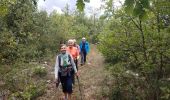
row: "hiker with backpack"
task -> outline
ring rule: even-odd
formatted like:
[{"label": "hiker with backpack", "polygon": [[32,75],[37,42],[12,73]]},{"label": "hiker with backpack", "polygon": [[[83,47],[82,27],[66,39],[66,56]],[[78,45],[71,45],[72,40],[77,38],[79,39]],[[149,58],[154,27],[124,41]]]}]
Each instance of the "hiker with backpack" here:
[{"label": "hiker with backpack", "polygon": [[56,84],[60,81],[62,85],[63,92],[65,96],[65,100],[71,100],[72,88],[72,81],[73,83],[72,76],[72,71],[73,69],[75,73],[78,77],[78,72],[76,68],[76,66],[74,62],[73,58],[70,54],[66,52],[66,47],[67,49],[66,45],[63,45],[63,47],[62,45],[60,49],[61,53],[56,57],[55,72],[55,80]]},{"label": "hiker with backpack", "polygon": [[[77,61],[79,54],[79,52],[77,48],[75,47],[74,46],[74,42],[71,38],[70,40],[68,40],[67,52],[71,54],[74,60],[74,62],[76,66],[76,67],[78,71],[78,59]],[[73,84],[74,86],[75,82],[75,78],[74,73],[75,73],[73,69],[73,73],[72,71],[73,75],[72,73],[73,77],[72,75]]]},{"label": "hiker with backpack", "polygon": [[80,43],[79,47],[80,46],[81,62],[81,65],[84,65],[86,62],[86,57],[90,50],[90,47],[88,42],[87,42],[85,37],[83,37],[81,42]]}]

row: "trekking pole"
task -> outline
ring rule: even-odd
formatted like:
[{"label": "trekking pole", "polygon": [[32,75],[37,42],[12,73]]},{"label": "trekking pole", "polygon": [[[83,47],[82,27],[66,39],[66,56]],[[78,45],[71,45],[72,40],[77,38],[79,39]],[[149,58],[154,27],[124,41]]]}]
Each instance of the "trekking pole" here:
[{"label": "trekking pole", "polygon": [[81,100],[84,100],[82,98],[82,94],[80,84],[79,77],[77,75],[77,77],[79,88]]}]

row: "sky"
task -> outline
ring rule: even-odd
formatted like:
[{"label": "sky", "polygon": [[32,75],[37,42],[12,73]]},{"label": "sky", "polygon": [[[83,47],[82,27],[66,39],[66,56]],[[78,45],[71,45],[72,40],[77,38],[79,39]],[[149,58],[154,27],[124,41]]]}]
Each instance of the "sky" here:
[{"label": "sky", "polygon": [[[44,0],[46,1],[42,0],[39,0],[38,3],[38,9],[41,10],[46,10],[49,14],[54,10],[55,10],[59,13],[63,13],[62,10],[66,5],[67,4],[68,4],[71,11],[74,11],[76,8],[76,1],[78,0]],[[102,0],[90,0],[90,3],[86,3],[85,6],[86,4],[85,9],[86,15],[90,16],[93,12],[94,11],[96,10],[94,9],[100,9],[101,5],[104,5],[104,1],[103,3]],[[116,1],[121,1],[119,0],[114,0],[115,2],[115,4],[116,6],[120,6],[120,3]],[[104,11],[105,10],[99,10],[99,12],[101,15]]]}]

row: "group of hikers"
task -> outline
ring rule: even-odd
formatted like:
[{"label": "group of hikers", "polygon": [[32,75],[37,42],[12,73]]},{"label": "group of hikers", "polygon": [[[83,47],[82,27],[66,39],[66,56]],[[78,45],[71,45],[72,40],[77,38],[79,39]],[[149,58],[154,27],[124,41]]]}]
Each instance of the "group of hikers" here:
[{"label": "group of hikers", "polygon": [[61,44],[60,49],[60,54],[58,54],[56,58],[55,69],[55,82],[57,86],[58,86],[61,81],[61,83],[64,95],[65,100],[71,100],[71,95],[73,91],[72,87],[75,83],[75,76],[77,77],[79,76],[78,65],[79,58],[81,55],[81,60],[80,65],[84,65],[86,62],[86,57],[89,52],[90,48],[89,43],[87,42],[85,37],[83,37],[82,40],[79,45],[77,44],[76,39],[69,39],[67,43],[68,44]]}]

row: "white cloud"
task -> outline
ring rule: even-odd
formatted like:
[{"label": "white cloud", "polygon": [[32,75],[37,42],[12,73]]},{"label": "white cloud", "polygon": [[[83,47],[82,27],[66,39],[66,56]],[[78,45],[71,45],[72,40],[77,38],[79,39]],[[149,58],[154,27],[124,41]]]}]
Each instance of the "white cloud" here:
[{"label": "white cloud", "polygon": [[98,8],[100,8],[101,4],[105,3],[100,0],[90,0],[90,3],[86,3],[86,5],[95,9]]},{"label": "white cloud", "polygon": [[114,0],[114,6],[117,8],[121,7],[125,0]]},{"label": "white cloud", "polygon": [[62,8],[56,7],[58,6],[53,6],[52,8],[52,12],[54,10],[61,14],[63,13],[61,9]]},{"label": "white cloud", "polygon": [[[54,10],[57,10],[58,13],[62,13],[62,9],[66,6],[67,3],[69,6],[70,10],[76,9],[76,1],[78,0],[44,0],[46,1],[42,0],[38,0],[38,9],[41,10],[45,10],[49,13],[50,13]],[[93,13],[98,13],[98,15],[100,15],[105,11],[102,9],[100,9],[101,5],[105,5],[106,4],[102,1],[104,0],[90,0],[90,3],[86,3],[85,5],[86,5],[85,9],[86,15],[88,15],[89,16],[95,14]],[[113,4],[117,7],[120,7],[121,4],[117,1],[125,1],[123,0],[112,0],[116,3]]]},{"label": "white cloud", "polygon": [[46,5],[44,1],[45,0],[39,0],[38,3],[38,9],[41,10],[39,9],[43,10],[46,9]]},{"label": "white cloud", "polygon": [[66,6],[67,3],[69,5],[70,9],[74,9],[76,7],[75,3],[76,5],[76,0],[44,0],[46,1],[42,0],[38,0],[38,10],[45,10],[49,13],[50,13],[54,10],[57,10],[59,12],[57,13],[62,13],[62,9]]}]

